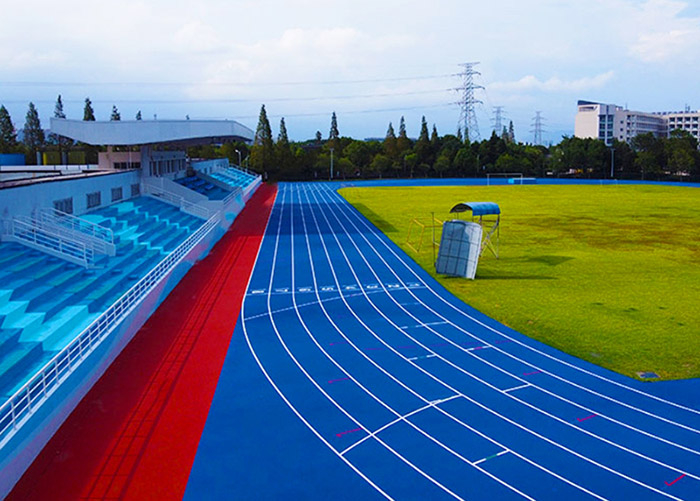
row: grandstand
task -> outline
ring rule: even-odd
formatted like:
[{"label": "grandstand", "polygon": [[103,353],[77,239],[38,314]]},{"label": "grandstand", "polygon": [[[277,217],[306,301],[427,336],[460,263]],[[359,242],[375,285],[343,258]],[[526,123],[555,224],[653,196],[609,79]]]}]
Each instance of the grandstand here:
[{"label": "grandstand", "polygon": [[[260,177],[228,165],[226,160],[196,162],[186,158],[183,148],[188,145],[252,139],[252,131],[233,121],[93,122],[53,120],[51,131],[89,144],[109,146],[98,166],[89,166],[68,178],[57,176],[42,180],[14,177],[11,183],[0,183],[0,213],[2,220],[0,246],[0,477],[0,496],[6,495],[50,437],[150,315],[195,262],[205,257],[215,242],[223,235],[261,181]],[[127,146],[128,151],[114,152],[112,146]]]}]

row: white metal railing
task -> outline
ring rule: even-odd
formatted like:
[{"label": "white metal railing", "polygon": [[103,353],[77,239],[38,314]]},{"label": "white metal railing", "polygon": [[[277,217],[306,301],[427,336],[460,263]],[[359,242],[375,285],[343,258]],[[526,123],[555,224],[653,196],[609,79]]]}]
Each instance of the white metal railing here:
[{"label": "white metal railing", "polygon": [[217,212],[148,273],[78,335],[73,341],[50,360],[0,407],[0,451],[21,427],[71,373],[85,360],[128,314],[132,312],[135,308],[185,256],[193,248],[217,226],[219,221],[219,213]]},{"label": "white metal railing", "polygon": [[94,263],[95,252],[93,247],[84,241],[78,240],[60,232],[38,225],[35,220],[24,216],[15,216],[10,221],[10,229],[6,237],[15,241],[86,267],[91,267]]},{"label": "white metal railing", "polygon": [[160,187],[156,182],[150,180],[148,181],[144,180],[143,183],[144,193],[151,195],[173,205],[179,207],[182,211],[200,218],[207,219],[211,217],[212,213],[209,209],[200,205],[186,200],[181,196],[165,188],[162,184],[162,179]]},{"label": "white metal railing", "polygon": [[114,235],[112,230],[93,222],[61,211],[53,208],[42,208],[39,212],[39,216],[40,220],[64,226],[70,229],[104,241],[111,244],[114,244]]},{"label": "white metal railing", "polygon": [[234,187],[232,191],[228,195],[222,199],[224,209],[227,209],[237,200],[238,196],[243,197],[243,190],[239,187]]},{"label": "white metal railing", "polygon": [[37,225],[52,232],[64,235],[68,238],[78,241],[83,241],[97,253],[112,255],[116,254],[116,247],[114,241],[114,235],[112,230],[92,222],[52,208],[44,208],[39,210],[38,215],[34,218]]}]

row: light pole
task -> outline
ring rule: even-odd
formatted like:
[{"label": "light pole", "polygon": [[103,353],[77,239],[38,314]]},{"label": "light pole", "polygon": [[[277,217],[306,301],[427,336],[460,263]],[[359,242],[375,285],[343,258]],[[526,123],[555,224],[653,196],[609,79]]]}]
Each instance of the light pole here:
[{"label": "light pole", "polygon": [[236,149],[235,151],[238,155],[239,163],[238,162],[239,167],[240,167],[242,163],[241,158],[241,154],[240,150]]},{"label": "light pole", "polygon": [[610,178],[613,179],[614,177],[614,154],[615,150],[614,147],[611,146],[610,151],[611,149],[611,165]]},{"label": "light pole", "polygon": [[334,149],[332,148],[330,148],[330,155],[331,153],[330,160],[330,179],[332,182],[333,178],[333,162],[334,156],[333,158]]}]

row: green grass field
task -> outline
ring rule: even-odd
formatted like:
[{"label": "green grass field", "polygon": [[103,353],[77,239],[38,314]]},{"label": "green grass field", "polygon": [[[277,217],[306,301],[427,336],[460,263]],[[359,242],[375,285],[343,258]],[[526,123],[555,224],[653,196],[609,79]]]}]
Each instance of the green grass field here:
[{"label": "green grass field", "polygon": [[429,224],[432,211],[437,219],[451,219],[449,208],[461,201],[494,201],[502,210],[500,260],[487,252],[482,255],[475,281],[437,276],[439,282],[470,305],[518,331],[578,357],[634,378],[639,371],[654,371],[663,379],[700,377],[700,189],[660,186],[534,186],[345,188],[339,192],[433,276],[431,237],[427,235],[419,255],[406,245],[409,222],[415,218]]}]

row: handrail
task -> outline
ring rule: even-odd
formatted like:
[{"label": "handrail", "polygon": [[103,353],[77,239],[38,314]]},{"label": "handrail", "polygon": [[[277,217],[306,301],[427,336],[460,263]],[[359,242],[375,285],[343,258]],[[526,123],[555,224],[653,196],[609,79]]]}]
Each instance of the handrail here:
[{"label": "handrail", "polygon": [[218,225],[219,213],[217,212],[201,226],[171,253],[167,256],[88,326],[70,343],[48,362],[4,403],[0,407],[0,449],[5,446],[34,412],[80,364],[119,324],[160,282],[186,255],[192,249]]},{"label": "handrail", "polygon": [[90,267],[94,262],[94,249],[83,241],[74,239],[66,235],[56,231],[37,225],[35,220],[22,216],[16,216],[11,219],[11,227],[9,235],[13,239],[22,243],[29,244],[40,248],[50,254],[54,254],[81,265],[85,267]]},{"label": "handrail", "polygon": [[145,193],[161,199],[171,204],[179,207],[182,211],[203,219],[208,219],[212,216],[212,211],[198,204],[187,201],[181,196],[167,189],[152,182],[146,181],[144,179],[143,184]]},{"label": "handrail", "polygon": [[227,208],[235,201],[238,196],[243,196],[243,190],[239,187],[233,187],[233,190],[227,195],[222,200],[223,208]]},{"label": "handrail", "polygon": [[90,237],[105,241],[110,244],[114,244],[114,235],[112,230],[93,222],[61,211],[54,208],[42,208],[39,212],[39,219],[53,224],[64,226],[74,231],[82,233]]}]

